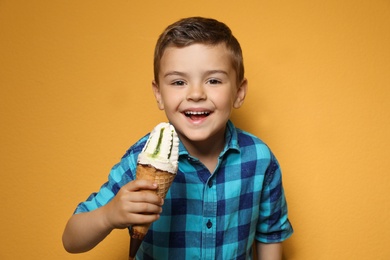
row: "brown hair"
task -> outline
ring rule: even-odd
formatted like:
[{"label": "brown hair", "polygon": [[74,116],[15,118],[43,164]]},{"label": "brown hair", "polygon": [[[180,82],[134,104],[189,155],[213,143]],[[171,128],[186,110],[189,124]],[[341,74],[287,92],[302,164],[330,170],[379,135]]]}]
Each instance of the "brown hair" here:
[{"label": "brown hair", "polygon": [[239,43],[232,33],[229,27],[223,23],[214,19],[199,17],[191,17],[182,19],[168,26],[165,30],[159,37],[155,48],[154,59],[154,77],[156,82],[158,83],[158,76],[160,68],[160,62],[166,48],[171,46],[182,47],[197,43],[216,45],[221,43],[225,43],[227,48],[231,53],[232,59],[232,65],[236,72],[237,76],[237,84],[240,84],[244,78],[244,70],[242,50]]}]

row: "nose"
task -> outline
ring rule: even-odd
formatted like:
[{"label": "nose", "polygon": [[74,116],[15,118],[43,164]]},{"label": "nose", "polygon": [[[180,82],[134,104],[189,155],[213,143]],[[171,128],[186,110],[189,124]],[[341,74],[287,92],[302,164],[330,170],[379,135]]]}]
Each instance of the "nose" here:
[{"label": "nose", "polygon": [[193,84],[188,87],[187,98],[187,100],[197,101],[206,99],[206,93],[203,85],[201,84]]}]

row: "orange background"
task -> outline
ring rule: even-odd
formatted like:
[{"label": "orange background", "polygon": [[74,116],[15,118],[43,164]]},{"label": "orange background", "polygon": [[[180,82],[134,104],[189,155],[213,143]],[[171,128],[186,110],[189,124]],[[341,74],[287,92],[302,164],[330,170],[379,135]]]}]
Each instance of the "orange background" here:
[{"label": "orange background", "polygon": [[157,37],[167,25],[182,17],[198,15],[216,18],[228,24],[242,44],[250,90],[244,107],[234,112],[233,119],[237,125],[261,137],[273,150],[282,165],[284,184],[295,234],[285,244],[284,259],[310,260],[349,259],[390,259],[390,199],[389,155],[390,139],[390,2],[385,0],[307,1],[212,1],[208,0],[192,1],[122,1],[46,1],[0,0],[0,156],[1,170],[0,259],[126,259],[128,247],[127,230],[116,230],[91,252],[78,255],[67,254],[62,247],[61,237],[64,226],[76,206],[104,182],[110,169],[120,158],[128,147],[166,117],[157,108],[151,90],[153,49]]}]

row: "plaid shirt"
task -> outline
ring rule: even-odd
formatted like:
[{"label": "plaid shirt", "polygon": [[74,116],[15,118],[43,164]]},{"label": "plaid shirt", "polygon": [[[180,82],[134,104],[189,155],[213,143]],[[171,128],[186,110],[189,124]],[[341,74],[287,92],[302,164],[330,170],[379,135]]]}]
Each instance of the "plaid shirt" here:
[{"label": "plaid shirt", "polygon": [[[252,245],[255,240],[265,243],[271,243],[280,242],[290,237],[293,231],[287,216],[287,207],[282,185],[281,174],[278,162],[267,146],[258,138],[237,128],[229,121],[227,125],[225,149],[220,154],[217,167],[212,174],[198,159],[191,156],[181,143],[179,147],[179,170],[171,187],[167,194],[160,219],[152,224],[137,254],[138,259],[252,259]],[[148,137],[148,134],[131,147],[123,157],[120,163],[114,166],[110,173],[108,182],[103,185],[98,193],[93,193],[86,201],[79,204],[75,213],[79,213],[93,210],[109,202],[124,184],[135,179],[135,172],[138,155],[141,151]]]}]

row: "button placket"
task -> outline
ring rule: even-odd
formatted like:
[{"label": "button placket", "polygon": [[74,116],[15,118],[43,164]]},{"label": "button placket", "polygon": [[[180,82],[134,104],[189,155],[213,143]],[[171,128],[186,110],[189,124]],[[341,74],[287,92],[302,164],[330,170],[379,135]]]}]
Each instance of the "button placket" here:
[{"label": "button placket", "polygon": [[203,190],[204,194],[203,207],[204,211],[203,212],[203,222],[202,249],[202,258],[207,259],[211,259],[215,258],[216,231],[217,207],[217,191],[214,178],[210,176],[205,185]]}]

